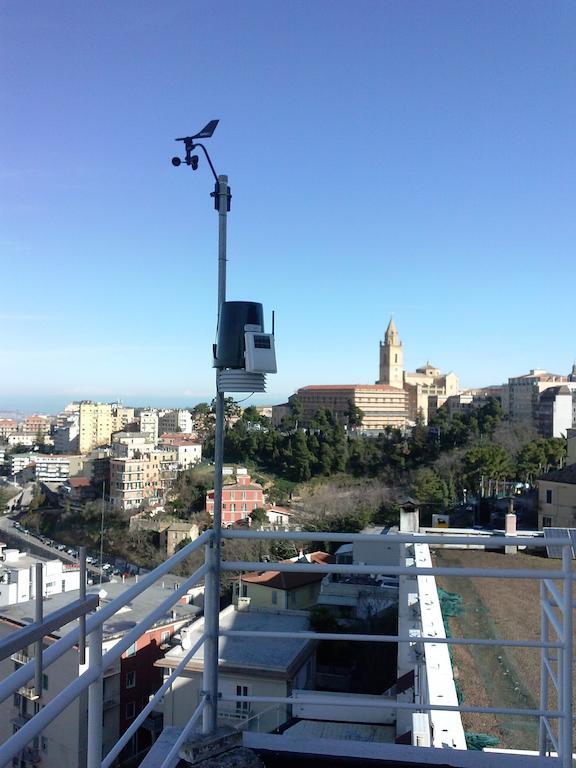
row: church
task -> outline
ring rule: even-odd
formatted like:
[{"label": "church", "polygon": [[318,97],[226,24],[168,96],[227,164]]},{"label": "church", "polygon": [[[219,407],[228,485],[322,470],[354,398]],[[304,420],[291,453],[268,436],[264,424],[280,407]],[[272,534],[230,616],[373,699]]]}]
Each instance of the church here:
[{"label": "church", "polygon": [[405,391],[407,396],[407,416],[408,422],[415,422],[418,417],[423,418],[425,424],[433,416],[437,409],[443,405],[447,398],[460,392],[459,379],[453,372],[444,374],[437,368],[428,363],[412,372],[404,371],[404,351],[402,342],[392,317],[385,333],[384,341],[380,343],[380,355],[379,378],[376,384],[391,386]]}]

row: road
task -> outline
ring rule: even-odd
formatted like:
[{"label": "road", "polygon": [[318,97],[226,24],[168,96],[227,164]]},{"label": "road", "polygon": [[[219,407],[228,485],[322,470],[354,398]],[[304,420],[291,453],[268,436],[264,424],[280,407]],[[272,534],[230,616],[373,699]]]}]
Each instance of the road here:
[{"label": "road", "polygon": [[[49,546],[32,536],[16,529],[13,525],[13,520],[5,515],[0,518],[0,540],[4,541],[8,546],[26,551],[46,559],[59,559],[66,563],[78,564],[78,558],[68,555],[65,551],[61,551]],[[87,569],[100,580],[100,576],[102,576],[102,581],[109,581],[108,576],[99,568],[87,563]]]}]

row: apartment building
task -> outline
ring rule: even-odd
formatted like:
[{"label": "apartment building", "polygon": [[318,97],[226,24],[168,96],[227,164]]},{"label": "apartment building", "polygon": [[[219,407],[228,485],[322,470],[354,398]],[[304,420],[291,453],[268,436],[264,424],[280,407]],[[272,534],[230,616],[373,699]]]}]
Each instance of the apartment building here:
[{"label": "apartment building", "polygon": [[[264,507],[265,500],[262,486],[252,481],[250,476],[245,469],[237,469],[235,482],[224,485],[222,492],[222,526],[228,527],[242,520],[246,520],[254,509]],[[214,512],[214,489],[208,491],[206,499],[206,511],[212,516]]]},{"label": "apartment building", "polygon": [[403,389],[383,384],[367,385],[361,384],[351,385],[313,385],[304,387],[298,390],[297,395],[304,410],[301,427],[308,427],[318,409],[328,409],[338,423],[346,425],[348,421],[347,414],[351,404],[361,409],[363,413],[362,422],[360,426],[361,431],[376,434],[388,427],[404,428],[407,423],[407,394]]},{"label": "apartment building", "polygon": [[156,445],[158,441],[159,431],[159,422],[158,413],[154,410],[142,410],[139,415],[139,429],[141,433],[147,433],[150,437],[151,442]]},{"label": "apartment building", "polygon": [[116,432],[112,437],[111,456],[115,458],[137,458],[147,452],[153,451],[155,447],[154,443],[149,433],[145,432]]},{"label": "apartment building", "polygon": [[568,382],[562,385],[546,388],[539,396],[535,411],[536,426],[540,435],[546,438],[566,436],[568,430],[576,426],[576,383]]},{"label": "apartment building", "polygon": [[35,479],[39,482],[46,482],[59,483],[67,480],[81,471],[82,465],[82,458],[78,455],[47,454],[33,453],[33,462],[35,466]]},{"label": "apartment building", "polygon": [[550,527],[559,527],[576,528],[576,463],[572,463],[562,469],[551,471],[539,478],[538,483],[538,523],[539,529]]},{"label": "apartment building", "polygon": [[18,423],[13,419],[5,418],[0,420],[0,439],[4,439],[11,435],[16,433],[18,428]]},{"label": "apartment building", "polygon": [[112,433],[124,430],[129,425],[135,421],[134,408],[127,408],[115,403],[96,403],[89,401],[84,401],[79,404],[79,453],[86,453],[94,448],[110,445]]},{"label": "apartment building", "polygon": [[79,450],[79,413],[70,413],[58,418],[57,423],[53,430],[54,450],[58,453],[77,453]]},{"label": "apartment building", "polygon": [[46,435],[50,433],[51,427],[51,421],[45,416],[35,414],[25,418],[20,427],[20,431],[27,434],[39,435]]},{"label": "apartment building", "polygon": [[158,420],[158,434],[181,432],[188,433],[193,432],[193,421],[190,411],[181,409],[160,412]]},{"label": "apartment building", "polygon": [[508,414],[511,419],[523,422],[536,428],[538,419],[537,415],[540,395],[547,389],[565,384],[569,381],[568,376],[553,374],[541,369],[533,369],[527,374],[508,379]]},{"label": "apartment building", "polygon": [[201,461],[202,457],[202,445],[193,434],[178,433],[174,434],[163,434],[160,438],[159,444],[162,448],[167,447],[176,451],[177,455],[178,470],[185,470]]},{"label": "apartment building", "polygon": [[12,454],[10,458],[10,471],[12,476],[16,476],[20,472],[28,467],[32,468],[34,479],[39,482],[50,482],[57,483],[66,481],[71,476],[78,474],[82,468],[82,457],[77,455],[45,454],[36,452],[21,454]]},{"label": "apartment building", "polygon": [[0,606],[13,605],[31,600],[36,596],[35,581],[35,570],[38,563],[42,564],[44,590],[43,595],[47,597],[74,590],[78,590],[80,586],[80,565],[65,563],[58,559],[46,559],[26,554],[16,549],[3,548],[0,561]]},{"label": "apartment building", "polygon": [[[142,635],[122,656],[116,664],[104,671],[103,682],[104,687],[102,721],[103,756],[108,752],[162,683],[162,672],[153,664],[162,657],[170,637],[194,618],[198,611],[186,598]],[[82,696],[65,709],[24,752],[18,766],[40,765],[44,768],[86,768],[87,696]],[[32,687],[21,688],[18,694],[0,703],[0,743],[24,725],[31,716],[57,696],[60,691],[75,680],[88,667],[79,664],[79,649],[75,646],[44,670],[42,697],[37,701]],[[163,584],[151,587],[105,623],[103,649],[104,654],[170,592],[180,583],[175,577],[165,576]],[[146,720],[121,755],[120,761],[127,760],[133,756],[143,756],[162,729],[161,714]],[[28,624],[34,613],[34,602],[26,602],[0,609],[0,639]],[[101,606],[120,595],[131,585],[119,583],[107,583],[104,590],[100,587],[87,587],[88,594],[99,593]],[[32,648],[0,661],[0,676],[4,678],[29,659],[33,652]],[[79,597],[79,592],[51,596],[49,604],[50,611],[55,611]],[[44,639],[49,645],[76,627],[77,622],[72,622]]]},{"label": "apartment building", "polygon": [[154,450],[141,453],[138,457],[130,458],[110,458],[110,499],[114,508],[123,511],[135,510],[139,507],[146,504],[159,504],[164,500],[165,496],[177,474],[177,452],[172,450]]}]

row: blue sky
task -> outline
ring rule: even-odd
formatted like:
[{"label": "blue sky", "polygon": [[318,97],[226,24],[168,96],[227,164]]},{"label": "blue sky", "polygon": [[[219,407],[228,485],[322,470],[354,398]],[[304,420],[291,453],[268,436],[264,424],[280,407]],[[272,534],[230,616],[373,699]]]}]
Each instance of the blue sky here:
[{"label": "blue sky", "polygon": [[495,384],[535,366],[566,373],[576,355],[573,308],[576,177],[576,6],[568,0],[359,0],[182,2],[53,0],[49,3],[0,2],[0,288],[0,410],[24,399],[118,396],[133,402],[176,398],[186,404],[212,392],[211,346],[215,331],[217,217],[209,195],[213,184],[205,162],[197,172],[171,166],[175,137],[194,132],[214,117],[222,121],[208,145],[218,172],[229,174],[233,197],[229,226],[229,298],[263,301],[267,315],[275,308],[279,373],[268,381],[272,401],[305,384],[371,382],[378,376],[378,344],[392,312],[403,340],[408,369],[429,361],[459,374],[464,386]]}]

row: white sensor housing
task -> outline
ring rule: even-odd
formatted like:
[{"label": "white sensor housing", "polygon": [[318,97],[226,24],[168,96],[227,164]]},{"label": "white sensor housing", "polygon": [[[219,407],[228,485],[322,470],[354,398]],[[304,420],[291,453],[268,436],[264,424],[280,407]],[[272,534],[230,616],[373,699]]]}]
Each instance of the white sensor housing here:
[{"label": "white sensor housing", "polygon": [[259,332],[247,331],[245,334],[245,371],[255,373],[276,373],[277,369],[275,352],[274,335]]}]

